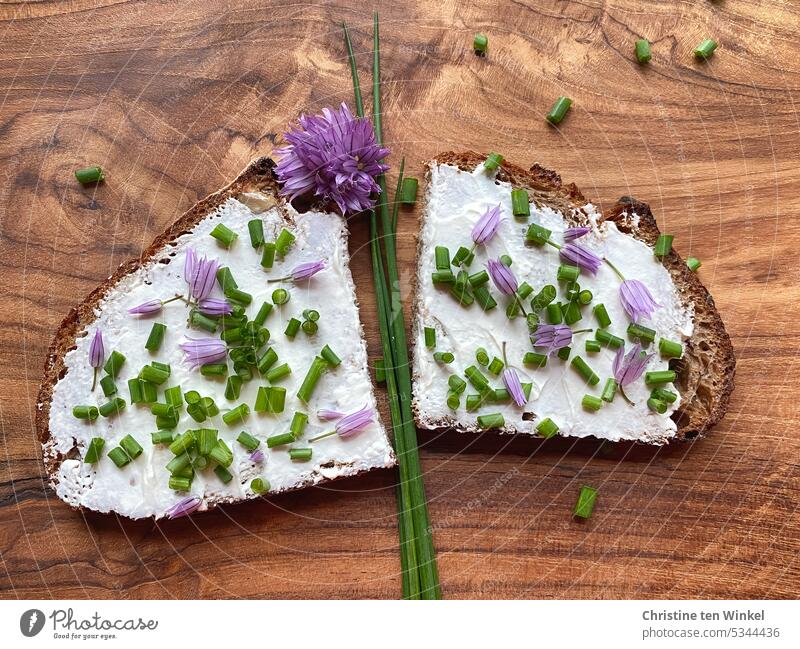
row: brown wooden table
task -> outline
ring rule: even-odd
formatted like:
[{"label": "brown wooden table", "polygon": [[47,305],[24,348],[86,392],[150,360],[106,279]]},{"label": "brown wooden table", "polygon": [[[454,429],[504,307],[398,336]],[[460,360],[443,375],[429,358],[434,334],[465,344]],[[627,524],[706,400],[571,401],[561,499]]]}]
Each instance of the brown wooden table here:
[{"label": "brown wooden table", "polygon": [[[733,339],[738,359],[737,387],[726,420],[704,440],[657,450],[597,445],[421,433],[422,453],[445,597],[525,598],[790,597],[800,596],[800,486],[798,273],[800,157],[800,6],[790,0],[511,2],[394,2],[381,9],[386,134],[395,166],[404,154],[409,172],[421,177],[423,161],[441,150],[497,150],[518,164],[540,163],[555,168],[603,207],[625,193],[650,202],[663,230],[675,233],[678,252],[704,260],[700,275],[712,292]],[[40,372],[50,336],[70,307],[198,199],[227,182],[254,156],[269,153],[277,136],[297,114],[352,99],[339,22],[346,20],[352,29],[363,81],[369,86],[371,2],[281,3],[109,2],[51,1],[0,6],[0,242],[0,360],[0,597],[65,597],[395,597],[401,593],[392,471],[159,526],[73,512],[46,488],[32,424]],[[371,353],[378,355],[365,226],[354,222],[351,251]],[[569,515],[581,483],[600,487],[595,517],[583,525]],[[403,213],[400,239],[405,282],[410,288],[417,214]],[[97,189],[81,189],[72,170],[90,163],[102,164],[109,180]],[[549,128],[542,117],[561,93],[576,101],[562,129]],[[643,69],[632,60],[633,41],[643,35],[653,42],[653,62]],[[721,42],[709,63],[695,62],[691,49],[707,36]],[[489,57],[478,59],[470,49],[475,31],[489,34]]]}]

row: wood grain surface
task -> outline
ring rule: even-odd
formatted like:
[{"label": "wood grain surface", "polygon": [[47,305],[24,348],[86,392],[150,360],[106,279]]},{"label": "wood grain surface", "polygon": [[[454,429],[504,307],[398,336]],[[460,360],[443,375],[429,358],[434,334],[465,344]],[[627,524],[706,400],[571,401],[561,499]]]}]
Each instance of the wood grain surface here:
[{"label": "wood grain surface", "polygon": [[[704,260],[700,275],[710,289],[732,336],[738,359],[737,385],[727,418],[705,440],[658,449],[564,441],[548,444],[499,437],[419,434],[444,593],[448,598],[784,598],[800,596],[800,489],[798,264],[800,189],[800,6],[791,0],[422,1],[386,3],[381,9],[386,137],[395,167],[403,155],[409,172],[421,177],[424,160],[443,150],[501,151],[511,162],[552,166],[602,207],[627,194],[651,203],[662,230],[675,234],[678,252]],[[398,597],[400,586],[392,471],[160,525],[73,512],[46,487],[33,425],[36,392],[50,336],[70,307],[200,198],[229,181],[252,157],[269,153],[286,124],[299,114],[352,98],[339,23],[350,24],[364,83],[369,80],[372,3],[44,1],[0,4],[0,286],[0,597],[12,598]],[[351,252],[371,354],[379,355],[364,223],[353,222]],[[417,213],[403,213],[400,238],[405,292],[410,291]],[[595,516],[585,524],[572,520],[571,509],[583,482],[601,489]],[[76,167],[97,163],[107,169],[107,183],[84,190],[71,175]],[[560,129],[550,128],[542,117],[561,93],[576,101]],[[653,41],[653,63],[641,68],[631,59],[634,40],[642,36]],[[721,43],[708,63],[695,62],[691,49],[707,36]],[[477,30],[489,34],[489,57],[480,59],[470,49]]]}]

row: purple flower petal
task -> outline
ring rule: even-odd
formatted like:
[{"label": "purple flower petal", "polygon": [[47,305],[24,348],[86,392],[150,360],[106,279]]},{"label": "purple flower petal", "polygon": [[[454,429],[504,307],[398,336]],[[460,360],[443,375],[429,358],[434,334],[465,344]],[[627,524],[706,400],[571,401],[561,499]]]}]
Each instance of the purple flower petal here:
[{"label": "purple flower petal", "polygon": [[190,364],[193,369],[204,364],[213,363],[220,361],[226,358],[227,350],[225,343],[218,339],[214,338],[195,339],[187,337],[187,342],[180,344],[180,348],[185,352],[185,360]]},{"label": "purple flower petal", "polygon": [[263,462],[265,458],[262,448],[258,448],[250,453],[249,457],[252,462],[259,463]]},{"label": "purple flower petal", "polygon": [[346,416],[339,420],[335,427],[337,434],[342,438],[347,438],[361,431],[369,425],[373,420],[375,413],[371,407],[365,405],[365,407]]},{"label": "purple flower petal", "polygon": [[324,261],[316,261],[314,262],[309,262],[298,265],[292,270],[291,275],[293,281],[298,282],[306,280],[310,278],[324,268]]},{"label": "purple flower petal", "polygon": [[151,300],[149,301],[128,309],[128,314],[152,314],[160,312],[163,306],[162,300]]},{"label": "purple flower petal", "polygon": [[216,316],[229,315],[232,313],[232,307],[226,299],[208,298],[204,298],[198,302],[198,308],[200,312],[206,315]]},{"label": "purple flower petal", "polygon": [[166,511],[168,518],[173,519],[189,515],[196,511],[199,507],[201,503],[201,499],[195,496],[189,496],[177,502],[177,503]]},{"label": "purple flower petal", "polygon": [[579,267],[580,269],[595,275],[602,264],[602,259],[590,251],[575,244],[569,243],[561,247],[560,254],[561,259],[568,263]]},{"label": "purple flower petal", "polygon": [[488,272],[495,286],[503,293],[507,295],[512,295],[517,292],[518,284],[516,278],[511,270],[506,266],[497,260],[489,259],[487,263]]},{"label": "purple flower petal", "polygon": [[471,235],[475,244],[485,244],[493,238],[499,227],[502,220],[501,218],[500,205],[489,209],[483,214],[473,228]]},{"label": "purple flower petal", "polygon": [[187,283],[190,283],[194,272],[197,256],[196,258],[196,254],[192,248],[187,248],[184,265],[184,278]]},{"label": "purple flower petal", "polygon": [[334,421],[340,419],[346,415],[344,413],[330,409],[319,409],[317,412],[317,416],[320,420],[327,421]]},{"label": "purple flower petal", "polygon": [[563,234],[565,242],[571,242],[580,238],[584,236],[590,232],[592,228],[584,226],[578,227],[572,227],[565,230]]},{"label": "purple flower petal", "polygon": [[503,371],[502,379],[506,388],[517,405],[521,407],[527,403],[527,399],[524,392],[519,378],[516,371],[510,368],[508,368]]},{"label": "purple flower petal", "polygon": [[102,366],[105,356],[103,339],[101,330],[97,328],[89,349],[90,366],[94,368],[98,368]]},{"label": "purple flower petal", "polygon": [[624,308],[631,320],[636,323],[642,318],[649,319],[653,311],[660,305],[656,302],[647,288],[643,283],[638,280],[633,279],[622,281],[619,292],[621,301]]},{"label": "purple flower petal", "polygon": [[192,249],[187,249],[187,258],[185,264],[185,269],[191,267],[192,274],[186,277],[189,284],[191,295],[198,301],[207,298],[213,288],[216,279],[216,274],[221,265],[217,260],[208,260],[205,256],[200,259]]},{"label": "purple flower petal", "polygon": [[572,331],[570,327],[562,324],[540,324],[530,335],[532,342],[535,347],[546,347],[545,354],[550,355],[558,350],[571,344],[572,338]]},{"label": "purple flower petal", "polygon": [[623,348],[619,348],[616,353],[612,366],[612,371],[616,381],[623,387],[628,385],[641,377],[653,354],[641,355],[642,349],[641,345],[637,343],[633,347],[626,355]]}]

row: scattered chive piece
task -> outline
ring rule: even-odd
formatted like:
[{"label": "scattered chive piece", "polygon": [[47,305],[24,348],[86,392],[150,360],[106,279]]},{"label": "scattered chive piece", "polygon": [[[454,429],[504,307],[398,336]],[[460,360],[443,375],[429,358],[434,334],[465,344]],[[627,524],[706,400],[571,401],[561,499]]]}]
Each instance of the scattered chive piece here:
[{"label": "scattered chive piece", "polygon": [[677,399],[677,394],[669,390],[662,388],[657,388],[651,391],[651,397],[659,400],[666,403],[674,403]]},{"label": "scattered chive piece", "polygon": [[511,193],[512,213],[514,217],[528,217],[530,214],[530,209],[529,196],[527,190],[523,189],[513,189]]},{"label": "scattered chive piece", "polygon": [[269,347],[257,360],[256,364],[258,371],[262,374],[266,374],[271,367],[277,362],[278,356],[273,347]]},{"label": "scattered chive piece", "polygon": [[281,365],[271,369],[267,373],[265,378],[271,383],[275,382],[287,376],[291,373],[291,369],[287,362]]},{"label": "scattered chive piece", "polygon": [[667,339],[661,338],[659,341],[659,351],[662,357],[671,358],[681,358],[683,353],[683,348],[681,344]]},{"label": "scattered chive piece", "polygon": [[107,455],[114,463],[119,469],[130,463],[131,459],[124,449],[118,446],[112,449]]},{"label": "scattered chive piece", "polygon": [[237,302],[243,305],[249,305],[252,301],[252,295],[237,288],[232,288],[224,293],[230,302]]},{"label": "scattered chive piece", "polygon": [[655,330],[649,328],[638,324],[632,323],[627,327],[627,332],[632,338],[637,338],[644,343],[650,343],[654,342],[656,334]]},{"label": "scattered chive piece", "polygon": [[209,454],[209,458],[215,461],[222,466],[226,468],[232,464],[233,458],[233,453],[223,440],[218,439],[216,444]]},{"label": "scattered chive piece", "polygon": [[570,281],[566,283],[564,288],[566,297],[570,300],[574,300],[578,298],[580,290],[580,284],[576,281]]},{"label": "scattered chive piece", "polygon": [[191,487],[191,479],[187,477],[183,477],[179,476],[171,475],[169,479],[168,484],[169,488],[175,491],[188,491]]},{"label": "scattered chive piece", "polygon": [[290,432],[296,440],[300,438],[308,421],[308,417],[304,412],[296,411],[293,416],[290,426]]},{"label": "scattered chive piece", "polygon": [[569,302],[563,312],[564,324],[571,325],[582,319],[582,315],[578,301],[574,300]]},{"label": "scattered chive piece", "polygon": [[203,428],[198,431],[197,436],[197,445],[199,455],[205,457],[209,455],[217,445],[218,439],[218,431],[215,429]]},{"label": "scattered chive piece", "polygon": [[177,456],[186,453],[194,448],[197,441],[193,432],[189,430],[187,430],[172,441],[169,446],[170,452]]},{"label": "scattered chive piece", "polygon": [[192,310],[189,320],[190,325],[197,328],[203,329],[211,333],[215,333],[219,323],[216,320],[201,313],[197,310]]},{"label": "scattered chive piece", "polygon": [[474,288],[486,284],[490,278],[488,272],[484,269],[473,274],[468,277],[469,284]]},{"label": "scattered chive piece", "polygon": [[562,323],[563,319],[563,315],[562,310],[560,304],[556,303],[552,303],[546,306],[546,314],[547,320],[549,324],[558,324]]},{"label": "scattered chive piece", "polygon": [[248,221],[248,228],[251,244],[254,249],[257,249],[264,244],[264,240],[263,221],[260,219],[255,219]]},{"label": "scattered chive piece", "polygon": [[167,430],[161,430],[151,433],[151,438],[152,444],[156,445],[171,444],[173,440],[174,436],[173,431]]},{"label": "scattered chive piece", "polygon": [[453,266],[469,266],[474,259],[474,253],[464,246],[460,246],[453,258],[451,262]]},{"label": "scattered chive piece", "polygon": [[552,285],[547,284],[543,287],[531,301],[531,309],[536,312],[543,310],[551,304],[557,295],[557,289]]},{"label": "scattered chive piece", "polygon": [[548,114],[547,114],[546,119],[552,124],[557,125],[563,120],[570,108],[573,102],[570,98],[561,95],[556,101]]},{"label": "scattered chive piece", "polygon": [[565,361],[568,360],[571,352],[571,347],[564,347],[560,349],[559,349],[557,353],[557,357],[560,359]]},{"label": "scattered chive piece", "polygon": [[435,328],[431,327],[424,327],[424,336],[425,346],[430,349],[435,348],[436,342],[436,333]]},{"label": "scattered chive piece", "polygon": [[290,338],[294,338],[299,330],[301,325],[301,321],[295,318],[291,318],[287,324],[284,334]]},{"label": "scattered chive piece", "polygon": [[83,460],[85,463],[92,464],[96,463],[100,459],[103,448],[105,444],[105,440],[99,437],[95,437],[90,440]]},{"label": "scattered chive piece", "polygon": [[316,321],[310,320],[306,320],[302,322],[301,327],[302,331],[307,335],[311,336],[317,333],[319,327]]},{"label": "scattered chive piece", "polygon": [[444,246],[435,246],[435,264],[437,270],[450,270],[450,256],[449,249]]},{"label": "scattered chive piece", "polygon": [[226,294],[230,289],[234,289],[239,286],[233,277],[229,267],[220,267],[217,272],[216,277],[222,291]]},{"label": "scattered chive piece", "polygon": [[293,448],[289,450],[289,456],[292,461],[307,461],[311,459],[312,455],[312,448]]},{"label": "scattered chive piece", "polygon": [[157,322],[153,324],[147,340],[145,344],[145,348],[151,351],[157,351],[161,347],[166,330],[166,325]]},{"label": "scattered chive piece", "polygon": [[117,393],[117,388],[112,377],[107,375],[102,378],[99,383],[105,397],[111,396]]},{"label": "scattered chive piece", "polygon": [[276,252],[282,257],[285,255],[289,248],[295,240],[296,237],[291,232],[284,228],[279,234],[275,242]]},{"label": "scattered chive piece", "polygon": [[261,327],[270,313],[273,307],[269,302],[264,302],[257,313],[253,320],[257,326]]},{"label": "scattered chive piece", "polygon": [[566,264],[562,264],[558,266],[557,275],[557,279],[560,281],[575,281],[579,277],[580,273],[579,267]]},{"label": "scattered chive piece", "polygon": [[595,353],[601,351],[601,346],[599,342],[595,340],[585,340],[585,351],[591,353]]},{"label": "scattered chive piece", "polygon": [[711,57],[718,46],[718,43],[712,39],[706,39],[699,44],[694,50],[693,52],[696,58],[706,60]]},{"label": "scattered chive piece", "polygon": [[377,358],[375,361],[375,379],[376,383],[382,384],[386,382],[386,371],[385,362],[383,358]]},{"label": "scattered chive piece", "polygon": [[488,379],[474,366],[469,366],[463,371],[468,380],[479,393],[482,393],[488,389],[489,385]]},{"label": "scattered chive piece", "polygon": [[206,376],[225,376],[227,373],[227,363],[208,363],[210,364],[205,364],[200,367],[201,375]]},{"label": "scattered chive piece", "polygon": [[474,36],[473,45],[473,49],[476,55],[485,56],[487,52],[488,44],[488,39],[486,35],[478,33]]},{"label": "scattered chive piece", "polygon": [[460,405],[460,398],[458,393],[451,390],[447,393],[446,403],[451,410],[457,410]]},{"label": "scattered chive piece", "polygon": [[500,154],[496,153],[490,153],[484,162],[484,169],[487,171],[493,171],[497,169],[504,161],[504,157]]},{"label": "scattered chive piece", "polygon": [[93,406],[83,405],[73,406],[72,413],[75,418],[89,420],[93,421],[99,416],[99,412],[97,407]]},{"label": "scattered chive piece", "polygon": [[100,166],[92,166],[79,169],[74,172],[75,176],[79,183],[84,185],[99,182],[104,180],[104,175]]},{"label": "scattered chive piece", "polygon": [[214,472],[221,481],[226,484],[232,480],[233,476],[229,470],[225,467],[221,465],[217,465],[214,469]]},{"label": "scattered chive piece", "polygon": [[647,401],[647,406],[652,410],[660,414],[664,414],[667,409],[667,404],[660,400],[656,398],[650,397]]},{"label": "scattered chive piece", "polygon": [[113,378],[116,378],[121,368],[125,361],[125,356],[114,349],[110,355],[104,366],[105,372]]},{"label": "scattered chive piece", "polygon": [[238,238],[238,235],[229,228],[220,222],[210,233],[210,235],[222,243],[228,249],[234,241]]},{"label": "scattered chive piece", "polygon": [[416,202],[418,189],[418,179],[411,177],[404,177],[399,195],[399,203],[406,205],[412,205]]},{"label": "scattered chive piece", "polygon": [[438,284],[444,283],[449,284],[453,283],[455,280],[455,276],[450,269],[446,270],[438,270],[432,273],[431,278],[433,283]]},{"label": "scattered chive piece", "polygon": [[157,387],[155,384],[145,380],[138,379],[141,391],[142,403],[155,403],[157,400]]},{"label": "scattered chive piece", "polygon": [[585,485],[581,487],[576,505],[574,511],[574,516],[584,519],[590,518],[592,514],[597,498],[598,493],[597,489]]},{"label": "scattered chive piece", "polygon": [[150,364],[154,367],[167,373],[168,377],[171,372],[171,368],[169,364],[153,360]]},{"label": "scattered chive piece", "polygon": [[654,247],[654,254],[656,257],[663,258],[669,253],[672,247],[673,235],[664,234],[660,234]]},{"label": "scattered chive piece", "polygon": [[618,388],[618,382],[613,378],[609,378],[606,383],[604,387],[603,391],[601,395],[601,399],[606,402],[613,402],[616,392]]},{"label": "scattered chive piece", "polygon": [[164,396],[166,403],[172,406],[177,410],[183,408],[183,397],[180,385],[165,389]]},{"label": "scattered chive piece", "polygon": [[695,272],[701,267],[702,263],[700,260],[694,257],[689,257],[686,261],[688,268],[693,272]]},{"label": "scattered chive piece", "polygon": [[286,289],[280,288],[273,291],[272,296],[272,300],[275,305],[281,305],[286,304],[289,300],[289,293]]},{"label": "scattered chive piece", "polygon": [[250,451],[254,451],[260,444],[260,441],[249,433],[245,431],[241,431],[237,439],[239,443]]},{"label": "scattered chive piece", "polygon": [[610,326],[611,320],[603,303],[599,303],[593,307],[593,312],[597,320],[600,327],[603,328]]},{"label": "scattered chive piece", "polygon": [[159,368],[151,364],[142,367],[139,376],[140,379],[159,385],[163,384],[168,379],[171,374],[167,371]]},{"label": "scattered chive piece", "polygon": [[486,286],[473,287],[473,295],[475,300],[481,307],[484,311],[488,311],[496,307],[497,303]]},{"label": "scattered chive piece", "polygon": [[526,399],[530,399],[532,389],[533,385],[531,382],[524,382],[526,383],[521,383],[522,388],[525,395]]},{"label": "scattered chive piece", "polygon": [[466,407],[467,411],[473,411],[477,409],[481,404],[483,400],[481,396],[482,395],[472,394],[467,396],[466,401]]},{"label": "scattered chive piece", "polygon": [[319,320],[320,316],[319,311],[312,309],[305,309],[303,312],[304,319],[316,322]]},{"label": "scattered chive piece", "polygon": [[433,357],[437,362],[447,364],[452,363],[454,359],[454,355],[450,352],[434,352]]},{"label": "scattered chive piece", "polygon": [[491,414],[477,416],[477,420],[478,426],[483,429],[492,429],[504,427],[504,416],[500,413],[493,413]]},{"label": "scattered chive piece", "polygon": [[191,465],[191,459],[188,453],[184,453],[175,457],[166,465],[166,469],[172,474],[179,473]]},{"label": "scattered chive piece", "polygon": [[269,482],[261,478],[255,478],[251,481],[250,486],[251,490],[256,494],[260,495],[269,491],[270,487]]},{"label": "scattered chive piece", "polygon": [[336,367],[341,363],[341,359],[336,355],[330,347],[326,344],[320,352],[320,356],[332,367]]},{"label": "scattered chive piece", "polygon": [[526,241],[538,246],[544,245],[549,239],[552,233],[552,231],[536,223],[531,223],[528,228],[525,235]]},{"label": "scattered chive piece", "polygon": [[184,394],[184,399],[186,403],[191,405],[193,404],[197,404],[200,402],[201,398],[200,394],[195,390],[190,390]]},{"label": "scattered chive piece", "polygon": [[572,358],[570,363],[572,368],[576,370],[589,385],[596,385],[600,381],[599,377],[579,355]]},{"label": "scattered chive piece", "polygon": [[260,263],[262,267],[268,269],[272,269],[273,267],[276,254],[276,244],[273,242],[266,242],[263,246],[262,255]]},{"label": "scattered chive piece", "polygon": [[643,64],[648,63],[651,59],[651,49],[649,41],[645,39],[640,39],[635,42],[635,51],[638,63]]},{"label": "scattered chive piece", "polygon": [[648,385],[674,382],[676,375],[675,371],[669,370],[663,370],[659,371],[645,372],[645,383]]},{"label": "scattered chive piece", "polygon": [[506,254],[502,254],[504,255],[500,255],[499,259],[501,263],[507,267],[511,267],[513,263],[513,262],[512,258],[508,255]]},{"label": "scattered chive piece", "polygon": [[579,292],[578,297],[578,301],[583,305],[588,305],[593,298],[593,294],[589,290],[585,289]]},{"label": "scattered chive piece", "polygon": [[278,446],[289,444],[294,442],[295,440],[294,436],[290,433],[284,433],[278,435],[272,436],[267,438],[267,447],[272,448]]},{"label": "scattered chive piece", "polygon": [[479,364],[483,366],[487,366],[490,362],[490,358],[486,350],[481,347],[476,350],[476,359]]},{"label": "scattered chive piece", "polygon": [[117,397],[98,407],[99,414],[104,417],[108,417],[113,415],[117,415],[125,409],[126,403],[124,399]]},{"label": "scattered chive piece", "polygon": [[177,415],[176,409],[173,405],[166,403],[154,403],[151,407],[151,413],[156,416],[160,416],[164,417],[175,418]]},{"label": "scattered chive piece", "polygon": [[328,367],[328,363],[321,357],[315,357],[312,362],[302,383],[296,395],[300,401],[307,404],[309,401],[317,385],[323,374]]},{"label": "scattered chive piece", "polygon": [[603,403],[601,399],[597,397],[587,394],[583,396],[581,403],[583,407],[588,410],[597,411],[601,408]]},{"label": "scattered chive piece", "polygon": [[243,383],[243,379],[236,375],[228,376],[224,395],[227,400],[234,401],[239,399]]},{"label": "scattered chive piece", "polygon": [[243,422],[249,414],[250,410],[248,404],[243,403],[226,413],[222,417],[223,421],[228,425]]},{"label": "scattered chive piece", "polygon": [[506,402],[510,401],[511,396],[506,388],[496,388],[489,393],[492,401],[499,403]]},{"label": "scattered chive piece", "polygon": [[285,401],[286,389],[282,387],[269,387],[261,386],[259,388],[254,408],[255,412],[282,413],[285,406]]},{"label": "scattered chive piece", "polygon": [[463,379],[456,375],[451,375],[448,379],[448,385],[451,391],[457,394],[463,393],[466,388],[467,384]]},{"label": "scattered chive piece", "polygon": [[554,436],[558,433],[559,427],[549,418],[545,418],[535,427],[540,436],[546,439],[548,439]]},{"label": "scattered chive piece", "polygon": [[540,368],[547,366],[547,355],[534,352],[526,352],[523,358],[523,364],[529,367]]},{"label": "scattered chive piece", "polygon": [[487,368],[490,373],[496,376],[500,374],[504,367],[503,361],[499,358],[495,357],[491,362]]},{"label": "scattered chive piece", "polygon": [[129,434],[122,438],[120,445],[131,459],[136,459],[143,451],[143,447]]},{"label": "scattered chive piece", "polygon": [[597,329],[595,332],[595,338],[597,341],[610,347],[616,349],[624,345],[624,340],[621,338],[612,334],[608,331],[604,329]]}]

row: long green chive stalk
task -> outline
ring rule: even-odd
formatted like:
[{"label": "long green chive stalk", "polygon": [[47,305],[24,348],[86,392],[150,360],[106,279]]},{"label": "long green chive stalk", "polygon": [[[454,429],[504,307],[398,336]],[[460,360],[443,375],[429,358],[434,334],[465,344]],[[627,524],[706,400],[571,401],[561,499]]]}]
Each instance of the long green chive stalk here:
[{"label": "long green chive stalk", "polygon": [[[379,197],[380,229],[375,211],[369,211],[372,262],[383,351],[396,451],[399,461],[398,512],[403,580],[403,597],[410,599],[439,599],[441,595],[416,438],[416,432],[411,411],[411,383],[406,335],[397,265],[395,238],[396,216],[389,214],[385,176],[381,174],[377,180],[381,190]],[[374,50],[373,73],[374,126],[378,145],[382,144],[380,101],[380,58],[378,18],[376,13],[374,20]],[[357,114],[363,118],[363,104],[351,42],[345,25],[344,33],[353,81]],[[385,249],[385,272],[381,240]]]}]

